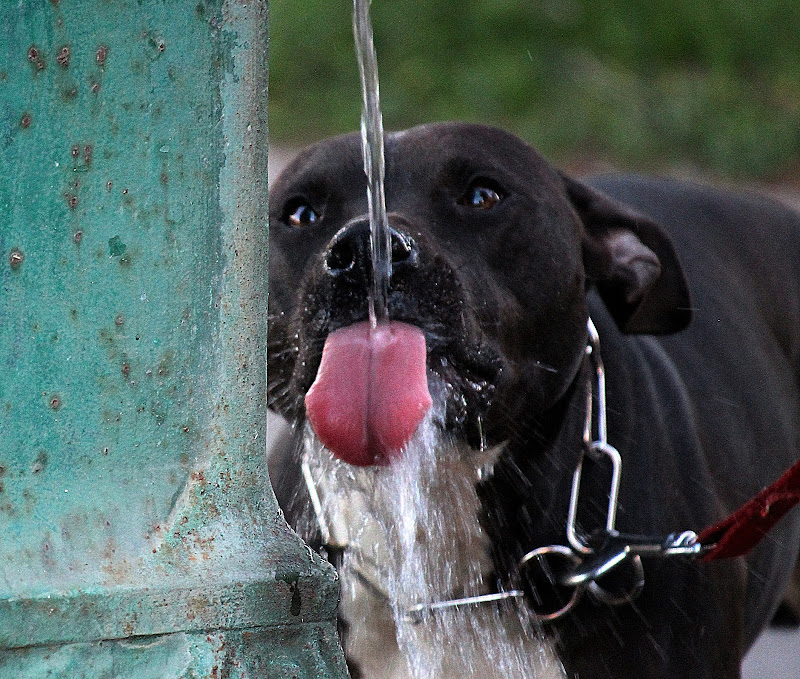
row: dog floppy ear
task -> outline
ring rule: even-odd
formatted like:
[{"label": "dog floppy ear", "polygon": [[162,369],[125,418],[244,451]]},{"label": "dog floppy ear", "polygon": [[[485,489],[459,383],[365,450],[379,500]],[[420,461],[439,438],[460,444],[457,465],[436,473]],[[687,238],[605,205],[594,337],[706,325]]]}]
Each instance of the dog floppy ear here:
[{"label": "dog floppy ear", "polygon": [[599,293],[620,329],[627,333],[664,334],[676,332],[686,327],[691,319],[689,291],[682,269],[670,239],[656,222],[596,190],[571,178],[563,177],[568,197],[584,225],[583,248],[584,267],[589,281],[595,284]]}]

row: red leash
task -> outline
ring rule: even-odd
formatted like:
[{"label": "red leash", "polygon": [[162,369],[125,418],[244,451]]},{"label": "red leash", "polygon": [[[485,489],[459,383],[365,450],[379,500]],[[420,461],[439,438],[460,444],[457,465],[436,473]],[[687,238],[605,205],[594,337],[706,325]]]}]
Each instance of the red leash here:
[{"label": "red leash", "polygon": [[705,562],[744,555],[754,547],[788,511],[800,502],[800,460],[775,482],[760,492],[740,508],[726,518],[702,531],[698,537],[698,542],[703,545],[711,545],[710,550],[699,558]]}]

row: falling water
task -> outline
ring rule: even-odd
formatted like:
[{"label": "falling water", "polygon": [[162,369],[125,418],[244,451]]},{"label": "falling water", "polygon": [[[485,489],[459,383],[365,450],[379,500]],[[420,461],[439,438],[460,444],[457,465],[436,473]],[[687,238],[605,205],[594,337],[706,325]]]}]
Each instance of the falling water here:
[{"label": "falling water", "polygon": [[[549,643],[544,641],[534,621],[511,604],[467,608],[439,613],[418,624],[408,618],[407,609],[421,602],[432,602],[485,593],[488,588],[487,577],[492,568],[488,553],[488,539],[478,520],[480,505],[475,488],[481,464],[443,435],[434,418],[428,417],[402,457],[388,467],[356,468],[337,460],[319,444],[309,427],[305,455],[308,470],[319,490],[318,505],[333,542],[348,544],[342,569],[342,615],[350,624],[350,636],[346,648],[369,679],[470,679],[564,679],[564,672]],[[373,601],[365,607],[365,598]]]},{"label": "falling water", "polygon": [[[307,427],[303,474],[311,481],[313,514],[299,531],[316,532],[318,518],[325,542],[347,547],[342,568],[342,615],[351,623],[347,651],[371,679],[441,679],[477,677],[484,679],[563,679],[564,673],[549,644],[543,641],[532,621],[508,603],[504,609],[495,606],[449,611],[415,624],[406,614],[413,605],[485,593],[490,567],[487,538],[478,520],[480,505],[475,488],[483,465],[474,452],[464,453],[441,432],[442,403],[437,404],[427,418],[400,460],[387,467],[357,468],[336,460]],[[373,327],[388,317],[387,301],[391,264],[391,241],[386,212],[384,185],[385,166],[383,126],[379,103],[378,71],[369,12],[371,0],[354,0],[353,26],[363,94],[361,131],[369,210],[373,271],[372,287],[369,293],[369,316]]]},{"label": "falling water", "polygon": [[384,181],[385,170],[383,124],[379,100],[379,88],[377,62],[373,40],[373,34],[369,11],[371,0],[354,0],[353,27],[362,88],[363,106],[361,121],[362,152],[367,183],[373,269],[372,288],[369,295],[369,315],[373,327],[388,316],[387,304],[389,279],[391,268],[391,244],[385,204]]}]

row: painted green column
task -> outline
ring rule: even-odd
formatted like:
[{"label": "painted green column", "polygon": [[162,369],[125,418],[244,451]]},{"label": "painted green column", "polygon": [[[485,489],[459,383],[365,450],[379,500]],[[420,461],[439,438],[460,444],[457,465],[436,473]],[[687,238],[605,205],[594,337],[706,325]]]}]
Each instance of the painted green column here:
[{"label": "painted green column", "polygon": [[337,577],[284,525],[267,480],[265,458],[267,195],[267,1],[161,0],[20,0],[0,3],[0,677],[172,678],[185,677],[346,677],[335,629]]}]

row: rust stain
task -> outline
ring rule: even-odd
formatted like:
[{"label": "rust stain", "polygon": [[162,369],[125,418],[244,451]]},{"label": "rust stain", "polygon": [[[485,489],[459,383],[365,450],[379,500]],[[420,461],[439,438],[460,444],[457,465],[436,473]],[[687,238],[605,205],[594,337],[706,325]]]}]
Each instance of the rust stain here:
[{"label": "rust stain", "polygon": [[22,116],[20,120],[20,126],[24,129],[29,128],[32,120],[30,113],[26,112]]},{"label": "rust stain", "polygon": [[38,72],[45,68],[45,62],[43,57],[39,49],[36,45],[31,45],[28,51],[27,56],[28,59]]},{"label": "rust stain", "polygon": [[187,602],[187,619],[191,621],[198,617],[204,616],[207,612],[212,602],[204,595],[198,595],[190,598]]},{"label": "rust stain", "polygon": [[51,409],[57,410],[61,407],[62,403],[60,396],[56,395],[53,395],[50,400],[49,404]]},{"label": "rust stain", "polygon": [[57,63],[64,69],[68,68],[70,62],[71,54],[69,45],[63,45],[59,50],[57,56]]},{"label": "rust stain", "polygon": [[42,542],[41,553],[42,562],[46,567],[51,568],[56,565],[56,561],[54,557],[52,545],[50,539],[51,537],[48,531],[48,533]]},{"label": "rust stain", "polygon": [[73,237],[73,239],[76,244],[80,244],[82,239],[83,235],[82,231],[78,230],[80,231],[76,231]]},{"label": "rust stain", "polygon": [[18,269],[21,265],[24,260],[24,254],[19,248],[15,248],[11,250],[9,257],[9,264],[12,269]]},{"label": "rust stain", "polygon": [[43,472],[46,468],[49,458],[47,453],[45,450],[41,450],[37,455],[35,459],[30,468],[31,473],[35,475]]}]

